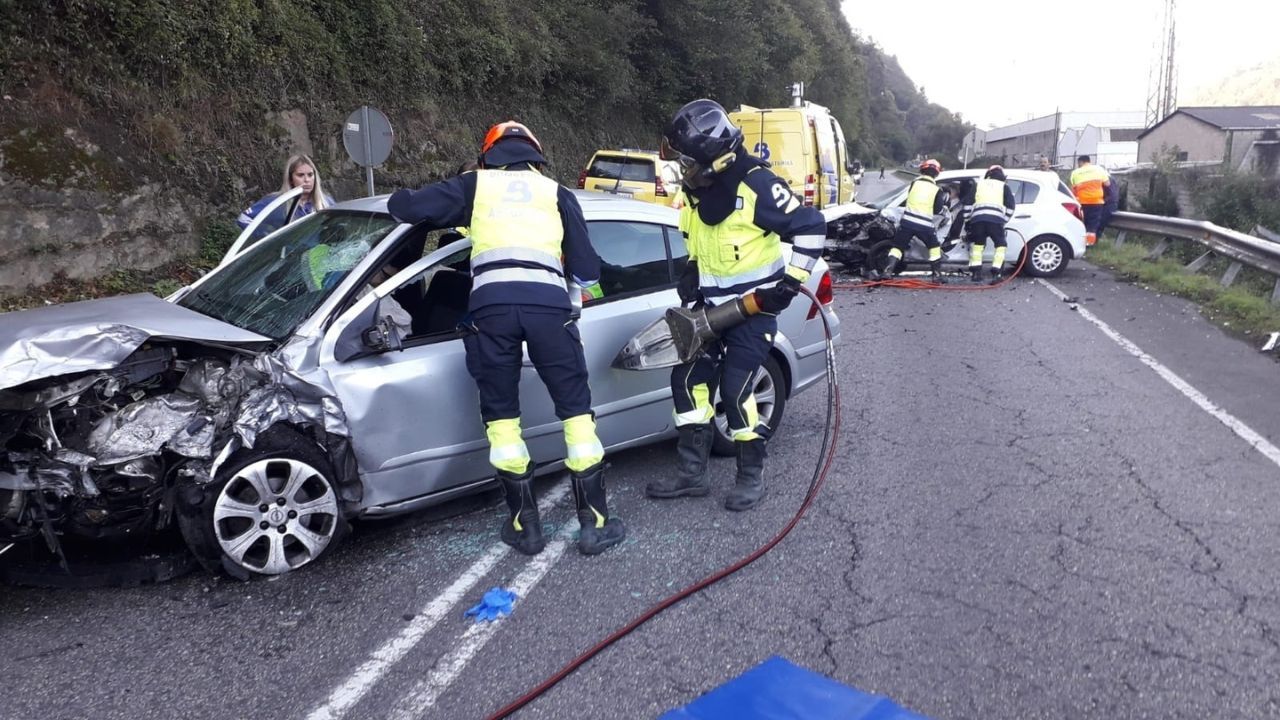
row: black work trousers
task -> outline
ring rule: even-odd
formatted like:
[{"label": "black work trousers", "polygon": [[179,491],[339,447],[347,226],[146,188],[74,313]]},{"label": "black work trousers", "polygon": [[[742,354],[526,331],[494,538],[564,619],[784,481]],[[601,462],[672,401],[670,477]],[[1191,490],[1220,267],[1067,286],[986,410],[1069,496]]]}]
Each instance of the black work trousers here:
[{"label": "black work trousers", "polygon": [[473,324],[478,332],[465,337],[466,364],[479,389],[482,418],[486,423],[502,419],[518,418],[520,413],[518,388],[523,357],[522,344],[527,344],[530,358],[552,399],[557,417],[562,420],[591,413],[591,401],[586,363],[578,329],[567,309],[529,305],[488,305],[473,312]]}]

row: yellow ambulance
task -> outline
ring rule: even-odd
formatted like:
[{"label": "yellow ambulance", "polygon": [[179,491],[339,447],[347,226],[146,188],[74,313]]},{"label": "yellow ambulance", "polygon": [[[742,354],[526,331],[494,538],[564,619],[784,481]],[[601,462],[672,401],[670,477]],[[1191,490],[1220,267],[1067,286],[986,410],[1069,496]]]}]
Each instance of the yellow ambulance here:
[{"label": "yellow ambulance", "polygon": [[821,208],[851,202],[856,192],[855,161],[850,158],[843,131],[838,121],[827,108],[807,101],[800,101],[797,106],[765,109],[744,105],[730,114],[730,119],[743,130],[745,150],[770,163],[775,174],[787,181],[793,191],[806,205]]}]

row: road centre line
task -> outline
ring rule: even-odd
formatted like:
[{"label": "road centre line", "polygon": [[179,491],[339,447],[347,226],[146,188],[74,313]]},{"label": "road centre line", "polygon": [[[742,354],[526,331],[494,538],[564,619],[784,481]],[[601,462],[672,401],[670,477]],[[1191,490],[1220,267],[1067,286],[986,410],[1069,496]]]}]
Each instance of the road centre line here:
[{"label": "road centre line", "polygon": [[[307,720],[338,720],[360,701],[368,692],[394,665],[400,661],[462,600],[464,596],[506,556],[512,549],[501,541],[488,548],[478,560],[465,570],[446,588],[423,607],[399,634],[374,651],[364,663],[343,683],[334,689],[324,703],[308,714]],[[566,480],[553,486],[539,504],[539,510],[544,516],[569,493],[570,482]]]},{"label": "road centre line", "polygon": [[[419,681],[397,704],[389,716],[390,720],[416,720],[432,707],[459,676],[470,662],[496,633],[504,621],[474,624],[465,631],[453,649],[440,659],[427,677]],[[568,539],[578,524],[570,522],[565,524],[552,542],[521,571],[510,587],[518,596],[517,603],[523,601],[538,583],[562,556],[568,544]]]},{"label": "road centre line", "polygon": [[[1081,306],[1076,305],[1077,312],[1128,352],[1155,371],[1158,375],[1206,412],[1225,425],[1280,468],[1280,449],[1240,420],[1215,404],[1210,399],[1142,349],[1113,329],[1105,322]],[[1042,278],[1038,281],[1062,300],[1067,301],[1068,296],[1048,281]]]}]

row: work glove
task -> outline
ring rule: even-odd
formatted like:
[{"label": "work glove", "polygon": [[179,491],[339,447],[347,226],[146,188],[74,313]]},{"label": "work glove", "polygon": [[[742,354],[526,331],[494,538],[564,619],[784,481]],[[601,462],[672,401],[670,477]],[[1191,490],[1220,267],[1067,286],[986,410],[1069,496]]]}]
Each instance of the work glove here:
[{"label": "work glove", "polygon": [[788,275],[775,286],[756,291],[755,295],[762,311],[774,315],[778,314],[787,308],[798,293],[801,286],[800,280]]},{"label": "work glove", "polygon": [[677,291],[681,303],[686,305],[695,303],[701,299],[700,289],[700,277],[696,261],[687,261],[677,286]]}]

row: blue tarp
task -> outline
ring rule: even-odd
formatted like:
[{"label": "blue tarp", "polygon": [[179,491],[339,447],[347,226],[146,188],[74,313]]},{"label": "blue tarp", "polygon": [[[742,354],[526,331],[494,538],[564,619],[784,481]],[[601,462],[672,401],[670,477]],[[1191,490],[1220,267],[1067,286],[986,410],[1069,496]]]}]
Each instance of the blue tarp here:
[{"label": "blue tarp", "polygon": [[885,697],[867,694],[791,663],[783,658],[775,656],[683,707],[666,712],[659,720],[929,720],[924,716],[904,709]]}]

